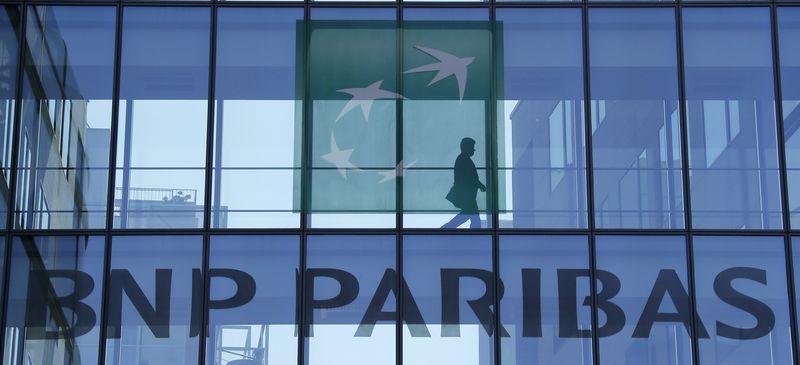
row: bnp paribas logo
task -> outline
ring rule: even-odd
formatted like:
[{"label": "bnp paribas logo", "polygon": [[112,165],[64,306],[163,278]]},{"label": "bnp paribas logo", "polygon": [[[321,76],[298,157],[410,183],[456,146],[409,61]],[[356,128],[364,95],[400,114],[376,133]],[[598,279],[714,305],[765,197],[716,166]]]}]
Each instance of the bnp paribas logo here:
[{"label": "bnp paribas logo", "polygon": [[[477,57],[471,56],[457,55],[447,50],[433,48],[415,44],[414,49],[427,55],[432,62],[413,67],[401,73],[406,74],[418,74],[429,73],[433,75],[424,87],[430,87],[450,78],[455,79],[455,84],[451,95],[442,95],[443,98],[452,99],[457,94],[459,102],[463,100],[469,81],[469,67]],[[359,112],[363,117],[363,123],[369,124],[374,102],[378,100],[410,100],[396,91],[384,88],[384,79],[376,80],[365,86],[355,85],[335,90],[336,92],[350,96],[333,121],[334,125],[339,122],[351,113]],[[351,148],[343,147],[337,139],[335,131],[332,127],[330,134],[330,147],[329,152],[321,155],[323,159],[335,167],[342,178],[348,180],[348,172],[363,170],[350,160],[358,145]],[[403,175],[404,170],[416,164],[416,160],[406,164],[401,160],[394,169],[376,172],[381,178],[379,184],[389,182]],[[393,70],[387,69],[387,77],[392,77]]]}]

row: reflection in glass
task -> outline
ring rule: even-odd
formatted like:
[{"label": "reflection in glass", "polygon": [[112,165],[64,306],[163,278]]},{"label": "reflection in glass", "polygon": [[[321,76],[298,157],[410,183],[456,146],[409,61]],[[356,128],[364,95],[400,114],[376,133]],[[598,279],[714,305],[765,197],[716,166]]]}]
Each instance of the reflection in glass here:
[{"label": "reflection in glass", "polygon": [[[792,258],[794,291],[795,297],[793,298],[794,302],[795,310],[795,314],[800,308],[800,237],[795,236],[791,238],[791,246]],[[795,317],[796,321],[795,326],[800,326],[800,318]],[[800,345],[800,343],[793,344],[796,346]],[[800,339],[796,339],[796,341],[800,341]]]},{"label": "reflection in glass", "polygon": [[800,71],[800,49],[794,46],[800,37],[800,8],[788,7],[779,7],[778,12],[777,25],[779,40],[782,105],[785,148],[787,186],[788,190],[788,203],[790,211],[791,226],[794,230],[800,227],[800,132],[800,107]]},{"label": "reflection in glass", "polygon": [[784,244],[783,236],[767,237],[696,237],[694,243],[695,286],[697,295],[698,326],[699,346],[700,364],[728,364],[732,365],[769,364],[792,364],[791,322],[789,314]]},{"label": "reflection in glass", "polygon": [[684,224],[680,120],[675,32],[675,10],[669,8],[637,9],[598,9],[589,12],[591,79],[591,104],[595,221],[598,228],[682,228]]},{"label": "reflection in glass", "polygon": [[17,201],[15,226],[36,229],[104,228],[106,217],[109,149],[113,88],[116,9],[112,7],[30,6],[27,13],[26,46],[30,52],[25,60],[21,121]]},{"label": "reflection in glass", "polygon": [[437,235],[431,236],[405,235],[403,243],[403,278],[409,289],[403,296],[403,363],[412,365],[421,364],[453,365],[472,364],[494,365],[493,335],[494,327],[494,283],[492,269],[491,237],[482,235]]},{"label": "reflection in glass", "polygon": [[491,29],[486,9],[432,9],[408,8],[404,10],[402,57],[403,96],[409,99],[403,101],[403,167],[407,169],[403,183],[404,227],[447,228],[487,228],[491,226],[491,195],[490,190],[492,177],[486,174],[492,154],[490,106]]},{"label": "reflection in glass", "polygon": [[780,186],[777,153],[777,144],[769,8],[684,8],[683,13],[686,98],[692,217],[693,227],[698,228],[755,229],[778,229],[782,228]]},{"label": "reflection in glass", "polygon": [[305,317],[308,322],[306,330],[305,365],[395,365],[397,295],[396,252],[396,236],[363,236],[309,236],[307,240],[306,301],[304,305]]},{"label": "reflection in glass", "polygon": [[397,99],[401,97],[398,93],[397,71],[397,33],[394,8],[355,9],[335,8],[319,8],[311,13],[309,53],[308,57],[310,109],[312,139],[310,149],[311,177],[309,227],[395,227],[397,173],[396,128]]},{"label": "reflection in glass", "polygon": [[[219,365],[252,360],[254,365],[275,364],[297,364],[297,325],[296,280],[291,279],[297,276],[299,257],[299,236],[212,236],[209,258],[210,291],[209,300],[209,336],[206,340],[206,364]],[[234,305],[225,301],[235,299]]]},{"label": "reflection in glass", "polygon": [[16,5],[5,5],[0,8],[0,172],[0,221],[0,228],[6,228],[8,205],[8,194],[11,171],[12,138],[14,126],[14,112],[16,105],[16,98],[19,48],[18,43],[20,16],[20,7]]},{"label": "reflection in glass", "polygon": [[40,236],[36,237],[16,237],[11,250],[10,273],[13,278],[9,284],[9,297],[6,328],[5,349],[15,349],[4,352],[4,364],[26,364],[49,365],[76,364],[91,365],[99,363],[99,344],[105,244],[102,236]]},{"label": "reflection in glass", "polygon": [[302,77],[297,76],[296,43],[301,39],[296,32],[302,23],[303,11],[297,8],[221,8],[218,12],[217,29],[215,135],[211,226],[216,228],[299,227],[301,139]]},{"label": "reflection in glass", "polygon": [[203,226],[202,214],[204,203],[204,170],[206,153],[209,43],[209,9],[196,7],[173,8],[167,7],[126,7],[124,11],[120,89],[119,128],[117,151],[117,168],[115,180],[114,228],[190,228]]},{"label": "reflection in glass", "polygon": [[[120,365],[162,364],[167,365],[194,364],[198,362],[200,324],[201,302],[202,278],[200,270],[202,259],[202,238],[198,236],[119,236],[113,238],[110,267],[110,278],[107,301],[108,311],[105,357],[105,364]],[[153,259],[157,252],[158,261]]]},{"label": "reflection in glass", "polygon": [[[589,365],[593,363],[591,331],[591,307],[583,303],[591,294],[589,275],[589,249],[587,236],[500,236],[500,278],[505,288],[501,303],[501,324],[510,336],[501,338],[501,349],[502,363],[508,365],[551,364],[574,364]],[[562,288],[570,288],[570,292],[565,292]],[[541,325],[535,326],[537,318]],[[570,296],[576,300],[569,301]]]},{"label": "reflection in glass", "polygon": [[[612,334],[599,338],[600,362],[605,364],[664,365],[692,364],[691,333],[692,324],[686,264],[686,245],[684,236],[596,236],[596,263],[598,272],[604,271],[616,277],[621,283],[618,292],[609,301],[620,308],[626,317],[623,324],[618,319],[607,319],[605,325]],[[598,313],[609,318],[608,314],[598,309]]]},{"label": "reflection in glass", "polygon": [[583,70],[581,11],[576,9],[498,9],[496,39],[498,50],[496,89],[498,93],[497,110],[497,159],[499,167],[498,197],[501,227],[518,228],[582,228],[587,226],[586,178]]}]

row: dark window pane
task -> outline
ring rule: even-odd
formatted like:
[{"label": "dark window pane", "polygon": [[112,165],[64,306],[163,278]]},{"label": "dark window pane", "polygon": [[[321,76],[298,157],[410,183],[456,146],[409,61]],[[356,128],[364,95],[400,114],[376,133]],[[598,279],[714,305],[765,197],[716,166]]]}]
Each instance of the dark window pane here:
[{"label": "dark window pane", "polygon": [[[600,363],[638,365],[642,364],[663,365],[692,364],[691,332],[692,314],[689,297],[685,238],[681,236],[597,236],[596,241],[596,260],[598,279],[617,280],[621,283],[619,291],[608,301],[621,309],[625,317],[619,317],[602,310],[598,310],[600,323],[616,333],[600,338]],[[601,283],[598,287],[600,297],[604,288],[613,286]]]},{"label": "dark window pane", "polygon": [[403,180],[404,227],[449,228],[488,228],[491,224],[491,206],[492,176],[489,164],[492,155],[490,94],[491,88],[491,28],[487,9],[476,8],[436,9],[408,8],[404,10],[402,56],[403,96],[409,99],[403,101],[403,165],[407,170]]},{"label": "dark window pane", "polygon": [[427,236],[408,235],[403,237],[403,277],[409,288],[409,292],[404,294],[403,323],[403,364],[463,365],[468,364],[494,364],[493,316],[494,290],[492,266],[491,237],[482,235],[456,236],[437,235]]},{"label": "dark window pane", "polygon": [[114,228],[182,228],[203,227],[202,217],[205,175],[204,171],[206,150],[210,15],[208,8],[125,7],[123,22],[122,52],[116,182]]},{"label": "dark window pane", "polygon": [[11,172],[12,138],[14,126],[14,117],[16,105],[16,99],[19,49],[20,7],[15,5],[0,6],[0,169],[2,173],[0,177],[0,228],[5,228],[7,223],[9,182],[11,178]]},{"label": "dark window pane", "polygon": [[[794,236],[791,241],[793,272],[794,293],[795,295],[794,299],[795,313],[800,309],[800,237]],[[797,322],[796,321],[795,326],[800,326],[800,318],[796,318]],[[798,346],[798,343],[795,343],[795,346]],[[800,341],[800,338],[795,340]]]},{"label": "dark window pane", "polygon": [[253,360],[260,364],[297,364],[297,326],[296,279],[298,271],[299,236],[213,236],[211,240],[209,270],[210,277],[209,332],[206,346],[206,364],[233,364],[237,361]]},{"label": "dark window pane", "polygon": [[596,226],[603,228],[683,228],[684,221],[680,123],[674,9],[668,8],[638,9],[591,9],[589,14],[591,77],[591,107],[595,217]]},{"label": "dark window pane", "polygon": [[396,255],[396,236],[367,236],[309,236],[307,243],[306,297],[305,310],[309,336],[305,338],[305,365],[395,365],[396,322],[397,316],[396,292],[397,278],[395,269]]},{"label": "dark window pane", "polygon": [[582,228],[587,226],[586,179],[583,69],[582,26],[581,10],[576,9],[497,9],[497,65],[496,87],[498,91],[497,110],[497,148],[500,226],[512,228]]},{"label": "dark window pane", "polygon": [[783,7],[778,9],[777,25],[779,38],[781,86],[783,120],[787,177],[788,200],[791,217],[791,225],[793,229],[800,228],[800,132],[800,92],[800,53],[800,49],[794,46],[800,37],[800,8],[788,7]]},{"label": "dark window pane", "polygon": [[777,144],[769,8],[684,8],[683,13],[686,98],[692,216],[694,228],[757,229],[778,229],[782,228],[780,186],[777,152]]},{"label": "dark window pane", "polygon": [[99,354],[101,307],[104,278],[104,263],[105,241],[103,236],[39,236],[35,237],[15,237],[11,253],[10,272],[14,280],[10,280],[5,345],[4,364],[80,364],[87,365],[98,364]]},{"label": "dark window pane", "polygon": [[694,237],[695,286],[697,295],[698,328],[700,364],[726,364],[730,365],[747,364],[792,364],[791,322],[789,313],[784,243],[783,237],[730,237]]},{"label": "dark window pane", "polygon": [[116,11],[115,7],[31,6],[28,10],[26,45],[30,51],[25,60],[26,72],[23,84],[22,119],[21,125],[16,216],[15,226],[36,229],[105,228],[108,188],[108,170],[110,131],[112,108]]},{"label": "dark window pane", "polygon": [[303,10],[295,8],[220,8],[218,12],[217,39],[214,169],[212,212],[212,228],[299,227],[301,141],[302,79],[298,74],[297,45],[304,41],[302,31]]},{"label": "dark window pane", "polygon": [[118,236],[113,238],[112,244],[108,306],[105,364],[115,365],[168,364],[194,364],[198,363],[200,318],[192,314],[202,313],[202,290],[203,284],[200,269],[202,261],[202,238],[198,236]]},{"label": "dark window pane", "polygon": [[321,8],[312,10],[311,32],[309,48],[310,112],[312,123],[311,161],[310,222],[311,227],[394,227],[396,203],[396,123],[398,88],[396,9],[378,8],[371,9]]},{"label": "dark window pane", "polygon": [[[589,365],[593,363],[591,332],[591,307],[583,303],[590,297],[589,260],[588,241],[586,236],[514,236],[500,236],[500,276],[505,288],[500,313],[502,325],[510,335],[501,339],[501,349],[502,363],[506,365],[567,364]],[[566,292],[563,288],[575,289]]]}]

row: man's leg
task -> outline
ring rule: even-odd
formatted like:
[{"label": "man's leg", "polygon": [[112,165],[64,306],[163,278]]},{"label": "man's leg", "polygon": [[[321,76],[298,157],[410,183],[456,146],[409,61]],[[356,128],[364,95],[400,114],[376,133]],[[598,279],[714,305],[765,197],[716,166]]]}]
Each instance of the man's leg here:
[{"label": "man's leg", "polygon": [[467,221],[470,217],[469,215],[462,213],[458,213],[457,215],[453,217],[450,221],[444,224],[441,228],[457,228],[462,224]]},{"label": "man's leg", "polygon": [[479,214],[470,214],[469,216],[470,224],[470,228],[474,229],[477,228],[481,228],[481,225],[480,218]]}]

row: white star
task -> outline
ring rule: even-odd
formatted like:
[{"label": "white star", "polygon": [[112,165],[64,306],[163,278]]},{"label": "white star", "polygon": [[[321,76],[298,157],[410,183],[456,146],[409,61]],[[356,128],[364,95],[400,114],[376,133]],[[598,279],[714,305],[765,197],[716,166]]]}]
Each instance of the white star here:
[{"label": "white star", "polygon": [[343,178],[347,179],[347,169],[357,170],[361,170],[349,161],[351,155],[353,151],[353,149],[340,150],[336,142],[333,134],[331,134],[331,152],[322,156],[322,158],[334,165]]},{"label": "white star", "polygon": [[339,92],[346,93],[354,96],[347,103],[336,118],[337,121],[351,110],[360,105],[365,121],[368,121],[369,114],[374,100],[381,99],[391,99],[404,98],[402,95],[385,90],[380,89],[383,80],[380,80],[364,88],[349,88],[337,90]]},{"label": "white star", "polygon": [[439,50],[418,46],[413,47],[432,56],[440,61],[440,62],[417,67],[403,72],[404,74],[434,71],[438,71],[435,77],[429,82],[429,86],[451,75],[455,76],[459,89],[459,100],[463,100],[467,79],[467,66],[473,62],[476,57],[468,57],[460,58],[448,53]]},{"label": "white star", "polygon": [[[384,177],[379,183],[384,183],[393,180],[399,176],[404,176],[404,169],[402,159],[394,169],[380,172],[378,173]],[[405,166],[405,168],[409,168],[414,165],[417,161],[412,161],[411,163]]]}]

